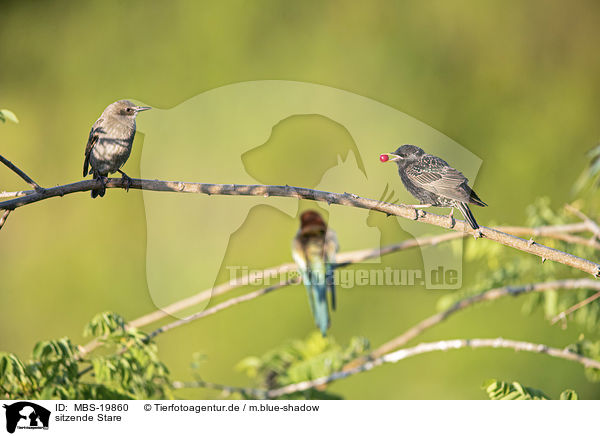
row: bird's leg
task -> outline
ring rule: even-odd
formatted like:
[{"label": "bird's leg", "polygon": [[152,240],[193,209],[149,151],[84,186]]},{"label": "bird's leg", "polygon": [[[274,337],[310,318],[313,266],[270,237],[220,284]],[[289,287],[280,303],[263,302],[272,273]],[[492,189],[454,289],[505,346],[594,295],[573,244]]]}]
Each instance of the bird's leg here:
[{"label": "bird's leg", "polygon": [[122,179],[124,179],[126,184],[125,191],[126,189],[127,193],[131,185],[132,179],[125,173],[121,170],[119,168],[118,172],[122,175]]},{"label": "bird's leg", "polygon": [[94,179],[96,180],[100,180],[104,188],[105,187],[106,187],[108,181],[108,177],[95,173],[94,175]]},{"label": "bird's leg", "polygon": [[455,221],[453,216],[454,208],[451,208],[449,215],[448,213],[448,218],[450,218],[451,222],[451,228],[454,228],[455,226]]}]

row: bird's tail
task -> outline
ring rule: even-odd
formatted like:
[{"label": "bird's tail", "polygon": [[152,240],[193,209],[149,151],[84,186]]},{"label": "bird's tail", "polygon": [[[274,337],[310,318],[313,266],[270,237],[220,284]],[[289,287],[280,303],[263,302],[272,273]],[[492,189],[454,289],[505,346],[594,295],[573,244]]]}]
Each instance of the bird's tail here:
[{"label": "bird's tail", "polygon": [[316,271],[307,271],[303,278],[307,289],[310,306],[316,325],[319,329],[324,337],[325,337],[330,324],[329,308],[328,305],[327,296],[328,280],[325,275]]},{"label": "bird's tail", "polygon": [[472,190],[470,192],[469,201],[472,205],[473,204],[483,207],[485,207],[488,205],[484,202],[483,202],[475,192],[476,191]]},{"label": "bird's tail", "polygon": [[105,194],[106,189],[105,187],[101,187],[103,188],[95,189],[91,190],[91,197],[94,198],[99,197],[97,196],[103,197]]},{"label": "bird's tail", "polygon": [[466,203],[462,202],[458,202],[457,205],[458,208],[461,212],[467,222],[468,222],[472,229],[477,230],[479,227],[470,209]]},{"label": "bird's tail", "polygon": [[[93,199],[99,196],[102,197],[105,195],[106,188],[103,184],[101,188],[92,189],[91,191],[91,195],[92,199]],[[93,173],[94,179],[98,180],[99,179],[103,179],[95,170]]]}]

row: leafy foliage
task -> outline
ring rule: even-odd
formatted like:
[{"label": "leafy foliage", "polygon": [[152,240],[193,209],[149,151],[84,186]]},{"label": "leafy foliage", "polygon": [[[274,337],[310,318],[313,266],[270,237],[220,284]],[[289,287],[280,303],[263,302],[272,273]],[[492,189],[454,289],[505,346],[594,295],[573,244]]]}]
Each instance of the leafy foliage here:
[{"label": "leafy foliage", "polygon": [[11,111],[7,109],[0,109],[0,121],[4,123],[4,122],[8,121],[7,120],[15,123],[19,123],[19,121],[15,114]]},{"label": "leafy foliage", "polygon": [[[586,339],[581,334],[578,342],[569,346],[568,350],[592,359],[596,360],[600,360],[600,341],[594,341]],[[600,382],[600,370],[593,368],[586,368],[585,371],[586,377],[591,381],[596,382]]]},{"label": "leafy foliage", "polygon": [[[530,387],[526,387],[517,382],[510,383],[493,379],[487,381],[483,384],[482,389],[485,390],[490,400],[547,400],[551,398],[541,391]],[[560,400],[577,400],[578,396],[575,391],[568,389],[560,393]]]},{"label": "leafy foliage", "polygon": [[156,345],[147,341],[146,336],[135,329],[126,329],[124,320],[117,314],[103,313],[96,316],[85,328],[85,334],[96,336],[105,346],[105,354],[91,357],[88,361],[77,359],[77,349],[68,338],[38,342],[34,347],[31,360],[24,363],[16,355],[9,353],[0,353],[0,392],[4,398],[11,399],[21,398],[36,399],[119,399],[170,398],[168,370],[158,358]]},{"label": "leafy foliage", "polygon": [[588,152],[588,156],[590,160],[589,166],[584,170],[574,185],[574,192],[580,193],[588,188],[595,189],[600,185],[600,144]]},{"label": "leafy foliage", "polygon": [[[438,310],[445,310],[461,299],[478,294],[493,288],[511,285],[579,277],[581,274],[564,265],[553,262],[541,263],[538,257],[522,253],[516,253],[509,248],[484,240],[467,242],[465,253],[465,260],[471,262],[484,262],[486,268],[480,268],[475,287],[445,295],[438,302]],[[528,315],[541,308],[546,318],[550,319],[581,301],[593,295],[597,291],[588,289],[578,290],[554,290],[530,294],[524,299],[523,312]],[[527,225],[533,227],[552,225],[561,225],[573,222],[572,218],[564,210],[558,211],[552,210],[549,198],[541,198],[527,208],[528,217]],[[573,322],[589,331],[596,331],[600,322],[600,301],[597,300],[580,308],[569,317]],[[576,255],[597,262],[597,255],[593,248],[554,239],[540,238],[541,242],[550,247]]]},{"label": "leafy foliage", "polygon": [[[244,359],[237,365],[237,369],[245,372],[261,389],[272,389],[307,380],[312,380],[329,375],[342,369],[344,365],[365,352],[370,347],[367,339],[360,337],[354,337],[346,347],[342,347],[329,337],[323,338],[319,332],[314,332],[304,340],[297,340],[291,341],[258,357],[251,356]],[[339,399],[339,396],[319,389],[311,389],[311,390],[286,396],[283,398],[298,399]]]}]

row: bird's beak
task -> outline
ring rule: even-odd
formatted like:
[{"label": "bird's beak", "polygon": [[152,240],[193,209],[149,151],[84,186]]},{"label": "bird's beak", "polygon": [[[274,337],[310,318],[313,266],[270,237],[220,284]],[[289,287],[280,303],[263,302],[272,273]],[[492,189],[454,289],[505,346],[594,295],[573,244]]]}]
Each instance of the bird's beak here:
[{"label": "bird's beak", "polygon": [[140,112],[145,111],[151,109],[152,109],[152,107],[148,107],[138,106],[136,108],[136,112]]},{"label": "bird's beak", "polygon": [[391,153],[387,153],[387,155],[389,158],[388,162],[389,161],[397,161],[401,159],[401,157],[397,155]]}]

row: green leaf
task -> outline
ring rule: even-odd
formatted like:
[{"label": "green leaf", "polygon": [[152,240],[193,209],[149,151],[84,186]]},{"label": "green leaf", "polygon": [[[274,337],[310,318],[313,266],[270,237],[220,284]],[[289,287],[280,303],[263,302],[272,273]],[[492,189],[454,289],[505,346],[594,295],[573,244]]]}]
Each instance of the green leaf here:
[{"label": "green leaf", "polygon": [[579,399],[577,394],[574,390],[570,389],[567,389],[560,394],[560,400],[577,400]]},{"label": "green leaf", "polygon": [[0,112],[0,121],[4,122],[7,120],[17,124],[20,122],[19,121],[15,114],[11,111],[7,109],[1,109]]},{"label": "green leaf", "polygon": [[523,386],[517,382],[510,383],[493,379],[485,381],[481,389],[485,390],[490,400],[544,400],[551,399],[541,391],[533,388]]},{"label": "green leaf", "polygon": [[[271,389],[298,382],[319,378],[340,370],[344,365],[365,352],[370,347],[367,339],[358,337],[352,338],[347,346],[343,347],[330,337],[323,338],[319,332],[315,331],[304,340],[296,340],[288,342],[277,348],[270,351],[259,357],[255,356],[246,357],[235,367],[240,371],[245,372],[248,377],[255,380],[256,384],[265,389]],[[333,394],[315,389],[286,396],[284,398],[297,399],[317,399],[340,398]]]},{"label": "green leaf", "polygon": [[[539,390],[530,387],[526,387],[517,382],[510,383],[494,379],[490,379],[483,383],[482,388],[488,395],[489,399],[494,400],[549,400],[550,398],[546,394]],[[578,395],[574,390],[570,389],[567,389],[560,394],[560,400],[578,400]]]}]

